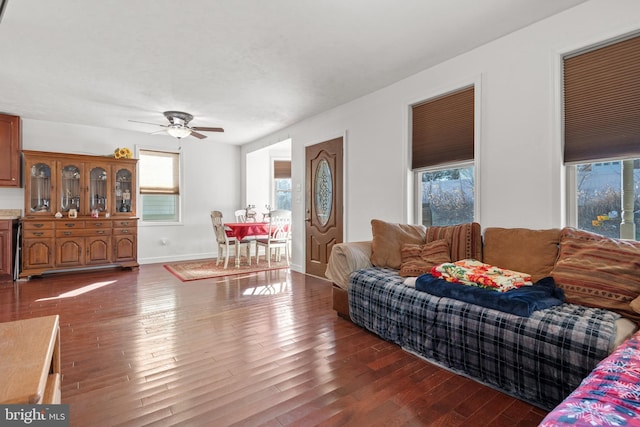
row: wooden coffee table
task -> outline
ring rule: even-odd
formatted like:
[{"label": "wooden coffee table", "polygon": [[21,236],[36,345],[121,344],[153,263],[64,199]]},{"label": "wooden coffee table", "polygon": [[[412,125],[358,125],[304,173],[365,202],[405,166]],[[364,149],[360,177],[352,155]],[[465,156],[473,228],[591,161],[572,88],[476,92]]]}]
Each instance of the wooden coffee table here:
[{"label": "wooden coffee table", "polygon": [[48,316],[4,323],[0,323],[0,375],[3,385],[0,389],[0,404],[59,404],[61,400],[60,385],[60,348],[59,315]]}]

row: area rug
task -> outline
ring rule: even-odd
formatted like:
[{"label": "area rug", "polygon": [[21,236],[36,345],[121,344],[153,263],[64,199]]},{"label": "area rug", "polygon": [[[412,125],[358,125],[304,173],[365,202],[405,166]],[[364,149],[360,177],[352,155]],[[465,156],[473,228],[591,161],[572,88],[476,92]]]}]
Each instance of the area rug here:
[{"label": "area rug", "polygon": [[165,264],[164,267],[183,282],[204,279],[259,272],[263,271],[283,269],[289,268],[285,260],[271,262],[271,268],[262,257],[259,264],[253,262],[250,266],[243,262],[240,267],[236,267],[234,258],[230,257],[227,270],[224,267],[224,262],[216,266],[216,259],[205,259],[201,260],[180,262]]}]

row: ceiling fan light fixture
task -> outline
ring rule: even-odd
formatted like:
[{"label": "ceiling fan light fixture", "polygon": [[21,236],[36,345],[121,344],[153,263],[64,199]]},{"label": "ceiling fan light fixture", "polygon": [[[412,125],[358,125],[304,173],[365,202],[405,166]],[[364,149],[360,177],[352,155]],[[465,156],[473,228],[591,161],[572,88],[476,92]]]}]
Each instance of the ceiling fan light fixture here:
[{"label": "ceiling fan light fixture", "polygon": [[193,117],[191,114],[179,111],[165,111],[163,114],[169,122],[169,124],[159,124],[133,120],[128,120],[131,122],[150,124],[164,128],[169,135],[175,138],[180,139],[184,138],[188,136],[192,136],[198,139],[204,139],[208,137],[200,132],[224,132],[224,129],[220,127],[204,127],[200,126],[196,127],[190,127],[189,124]]},{"label": "ceiling fan light fixture", "polygon": [[176,138],[180,139],[186,137],[190,135],[192,131],[190,128],[181,126],[172,126],[167,128],[167,130],[168,134]]}]

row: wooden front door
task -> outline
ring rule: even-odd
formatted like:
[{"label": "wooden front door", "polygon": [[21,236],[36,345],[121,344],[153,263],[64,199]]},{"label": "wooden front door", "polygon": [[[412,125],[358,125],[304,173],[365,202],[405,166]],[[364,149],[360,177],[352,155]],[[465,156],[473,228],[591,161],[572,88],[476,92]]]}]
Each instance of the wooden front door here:
[{"label": "wooden front door", "polygon": [[343,138],[342,137],[306,147],[306,187],[305,226],[306,248],[306,273],[324,278],[329,256],[334,245],[342,242],[343,236]]}]

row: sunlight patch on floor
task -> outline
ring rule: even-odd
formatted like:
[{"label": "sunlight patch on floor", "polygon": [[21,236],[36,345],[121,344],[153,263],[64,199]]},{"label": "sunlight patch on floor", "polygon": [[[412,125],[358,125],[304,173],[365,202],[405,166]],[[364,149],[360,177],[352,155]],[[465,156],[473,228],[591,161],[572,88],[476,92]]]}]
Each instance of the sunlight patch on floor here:
[{"label": "sunlight patch on floor", "polygon": [[111,284],[116,283],[116,279],[112,281],[98,282],[67,292],[66,292],[54,297],[44,298],[36,300],[36,302],[47,301],[75,297],[84,294]]},{"label": "sunlight patch on floor", "polygon": [[288,291],[288,287],[286,282],[281,282],[279,283],[268,284],[262,286],[250,287],[244,290],[242,296],[262,295],[272,295],[286,292]]}]

